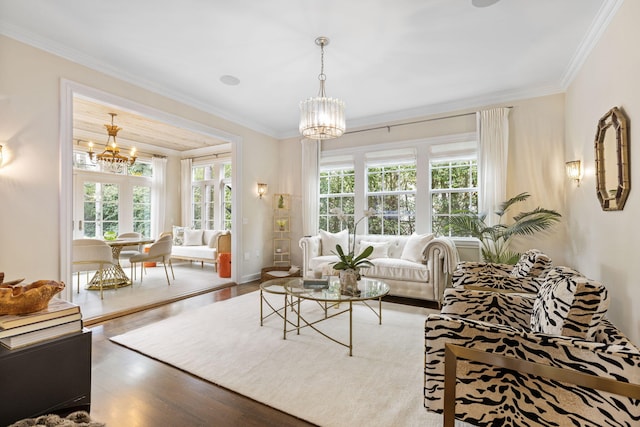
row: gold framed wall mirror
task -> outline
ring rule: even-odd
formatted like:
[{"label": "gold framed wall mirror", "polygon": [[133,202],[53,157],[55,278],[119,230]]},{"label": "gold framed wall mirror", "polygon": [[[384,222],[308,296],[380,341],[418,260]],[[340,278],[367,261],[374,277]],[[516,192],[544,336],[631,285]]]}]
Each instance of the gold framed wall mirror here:
[{"label": "gold framed wall mirror", "polygon": [[623,111],[616,107],[612,107],[598,122],[595,140],[596,178],[596,190],[602,209],[606,211],[623,209],[630,190],[630,172],[627,119]]}]

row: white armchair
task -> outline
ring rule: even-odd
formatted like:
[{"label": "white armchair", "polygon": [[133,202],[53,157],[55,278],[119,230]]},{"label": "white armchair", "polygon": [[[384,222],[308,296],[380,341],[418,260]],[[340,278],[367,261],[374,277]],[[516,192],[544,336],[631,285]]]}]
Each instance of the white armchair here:
[{"label": "white armchair", "polygon": [[[170,280],[169,278],[166,264],[169,263],[172,273],[173,280],[175,277],[171,261],[171,252],[173,244],[173,240],[171,235],[165,235],[152,244],[149,248],[149,252],[135,255],[130,258],[132,273],[135,271],[135,264],[138,263],[150,262],[155,261],[164,263],[163,264],[168,284],[170,286]],[[142,272],[143,264],[141,264],[141,281],[143,280],[143,276]]]}]

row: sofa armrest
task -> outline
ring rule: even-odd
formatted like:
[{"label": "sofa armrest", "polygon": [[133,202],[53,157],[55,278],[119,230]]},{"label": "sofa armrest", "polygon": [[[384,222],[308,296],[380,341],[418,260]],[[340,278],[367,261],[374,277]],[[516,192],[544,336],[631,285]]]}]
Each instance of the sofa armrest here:
[{"label": "sofa armrest", "polygon": [[492,324],[507,325],[520,329],[529,330],[531,316],[536,295],[509,293],[505,294],[488,291],[469,290],[462,288],[449,288],[444,291],[441,313],[473,320],[488,322]]},{"label": "sofa armrest", "polygon": [[452,240],[446,237],[438,237],[428,242],[423,252],[423,263],[426,264],[429,271],[429,282],[433,284],[434,296],[434,300],[441,302],[444,289],[450,284],[450,276],[459,262],[459,258],[457,250]]},{"label": "sofa armrest", "polygon": [[321,239],[319,235],[314,236],[308,236],[302,237],[299,241],[299,246],[302,250],[302,276],[305,277],[309,276],[311,272],[309,270],[310,260],[313,258],[321,255],[322,251]]},{"label": "sofa armrest", "polygon": [[217,242],[216,246],[218,254],[223,253],[231,253],[231,233],[227,231],[222,233],[217,237]]},{"label": "sofa armrest", "polygon": [[[489,425],[509,417],[519,425],[603,425],[606,419],[615,419],[619,425],[633,425],[640,418],[640,407],[637,400],[542,378],[496,366],[491,366],[478,362],[460,361],[458,366],[457,399],[466,404],[458,406],[457,418],[476,425]],[[449,343],[563,369],[587,373],[601,377],[640,385],[640,353],[623,349],[618,346],[572,338],[533,333],[504,325],[499,325],[442,314],[431,314],[425,320],[425,360],[424,403],[428,410],[442,413],[444,396],[444,345]],[[610,414],[611,418],[605,418],[602,414]]]}]

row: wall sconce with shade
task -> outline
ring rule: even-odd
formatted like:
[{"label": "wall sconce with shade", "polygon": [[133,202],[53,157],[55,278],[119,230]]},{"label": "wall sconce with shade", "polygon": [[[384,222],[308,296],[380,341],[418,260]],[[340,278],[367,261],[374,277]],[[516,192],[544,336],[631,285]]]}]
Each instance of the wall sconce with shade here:
[{"label": "wall sconce with shade", "polygon": [[580,160],[575,160],[571,161],[565,163],[566,173],[568,178],[574,180],[579,187],[582,176],[582,169]]},{"label": "wall sconce with shade", "polygon": [[261,200],[266,193],[267,189],[267,184],[263,183],[257,183],[257,187],[258,195]]}]

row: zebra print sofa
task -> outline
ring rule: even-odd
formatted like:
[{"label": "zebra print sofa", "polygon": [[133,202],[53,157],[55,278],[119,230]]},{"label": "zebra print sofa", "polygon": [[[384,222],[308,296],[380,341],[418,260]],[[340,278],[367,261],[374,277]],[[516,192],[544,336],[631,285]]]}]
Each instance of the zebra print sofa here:
[{"label": "zebra print sofa", "polygon": [[[640,349],[633,344],[604,316],[608,303],[608,294],[603,286],[566,267],[555,267],[548,274],[538,294],[503,293],[454,288],[445,291],[441,313],[427,316],[425,327],[424,404],[428,411],[443,413],[445,344],[449,343],[536,363],[589,374],[640,387]],[[478,362],[458,361],[455,418],[479,426],[640,426],[640,400],[581,387]]]}]

